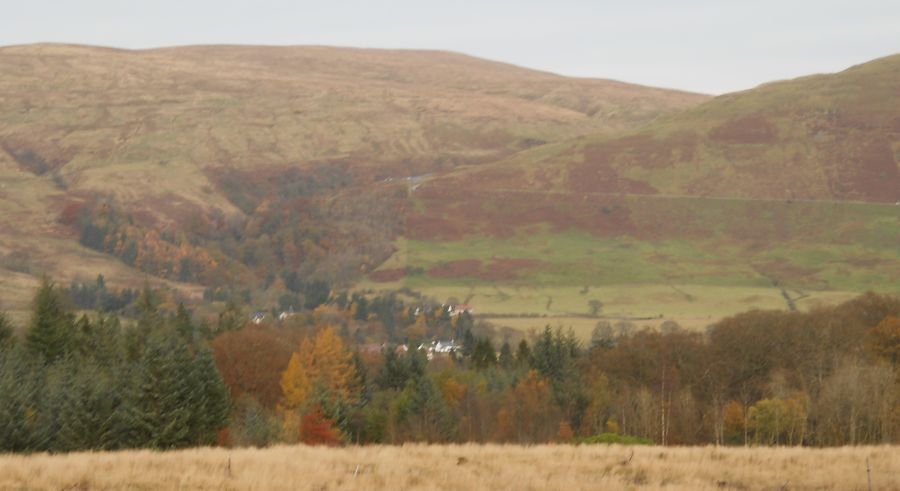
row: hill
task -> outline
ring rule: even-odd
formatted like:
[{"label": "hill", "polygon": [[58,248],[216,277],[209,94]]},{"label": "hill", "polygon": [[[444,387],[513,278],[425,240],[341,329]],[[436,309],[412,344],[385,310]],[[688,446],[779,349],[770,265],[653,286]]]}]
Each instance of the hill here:
[{"label": "hill", "polygon": [[114,282],[135,284],[147,273],[196,296],[201,286],[253,285],[286,268],[342,283],[375,266],[393,251],[391,243],[398,233],[397,210],[403,208],[407,178],[498,160],[527,148],[586,134],[634,127],[708,99],[704,96],[603,80],[573,79],[451,53],[310,47],[201,46],[134,51],[79,46],[43,44],[0,48],[0,198],[4,212],[0,218],[1,295],[5,309],[23,305],[18,293],[29,288],[42,272],[65,280],[102,273]]},{"label": "hill", "polygon": [[[382,268],[406,267],[405,285],[443,297],[465,298],[502,322],[523,327],[538,327],[547,321],[580,324],[585,335],[597,321],[588,303],[602,302],[607,319],[657,323],[667,319],[701,328],[721,316],[748,308],[807,308],[868,289],[898,292],[900,273],[900,172],[897,167],[900,141],[900,56],[891,56],[835,73],[767,84],[752,90],[721,96],[680,113],[668,115],[635,130],[588,135],[527,150],[486,166],[463,168],[431,178],[416,189],[403,255]],[[507,315],[525,312],[539,319],[507,319]]]},{"label": "hill", "polygon": [[[854,201],[894,203],[900,200],[900,173],[897,166],[900,132],[900,54],[852,67],[842,72],[766,84],[755,89],[718,97],[689,110],[661,118],[637,130],[581,136],[570,141],[518,154],[512,158],[469,173],[467,186],[476,184],[486,188],[534,189],[583,193],[605,193],[674,196],[725,197],[786,200]],[[516,180],[504,178],[516,174]]]}]

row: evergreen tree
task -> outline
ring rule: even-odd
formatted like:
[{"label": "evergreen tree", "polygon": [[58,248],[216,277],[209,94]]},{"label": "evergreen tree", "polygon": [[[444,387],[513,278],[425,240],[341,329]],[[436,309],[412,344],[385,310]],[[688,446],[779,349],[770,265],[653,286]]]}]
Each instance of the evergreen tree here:
[{"label": "evergreen tree", "polygon": [[456,423],[441,393],[430,377],[423,376],[409,381],[407,388],[404,392],[408,393],[409,401],[407,419],[414,440],[433,442],[446,442],[453,438],[456,428]]},{"label": "evergreen tree", "polygon": [[191,343],[196,342],[196,329],[193,324],[191,315],[187,310],[183,302],[179,302],[174,318],[172,321],[176,330],[186,342]]},{"label": "evergreen tree", "polygon": [[62,297],[51,282],[45,277],[37,291],[34,299],[32,317],[26,337],[27,345],[31,353],[38,356],[46,363],[51,363],[68,353],[72,349],[73,326],[72,315],[66,310]]},{"label": "evergreen tree", "polygon": [[53,446],[55,450],[66,451],[115,448],[117,442],[114,416],[121,399],[115,390],[111,373],[101,369],[87,359],[71,359],[61,364],[61,368],[66,372],[63,378],[62,396],[57,414],[59,425]]},{"label": "evergreen tree", "polygon": [[149,338],[136,368],[134,385],[126,416],[128,425],[133,431],[131,444],[135,446],[163,449],[185,447],[191,442],[191,427],[192,417],[190,403],[194,388],[192,383],[190,360],[187,348],[172,330],[152,333]]},{"label": "evergreen tree", "polygon": [[464,332],[462,344],[461,348],[462,354],[465,358],[471,356],[475,348],[476,340],[471,330],[467,328]]},{"label": "evergreen tree", "polygon": [[425,367],[427,360],[424,354],[417,351],[408,352],[402,355],[397,354],[395,350],[388,349],[383,352],[384,362],[376,380],[376,386],[380,389],[395,389],[399,390],[404,388],[409,380],[423,376],[425,372]]},{"label": "evergreen tree", "polygon": [[531,362],[531,351],[527,341],[528,340],[522,339],[519,344],[517,348],[516,357],[516,362],[517,366],[521,367],[530,366]]},{"label": "evergreen tree", "polygon": [[477,340],[472,354],[471,361],[472,366],[477,369],[483,370],[496,365],[497,361],[495,350],[489,338],[485,337]]},{"label": "evergreen tree", "polygon": [[199,348],[194,357],[191,382],[195,386],[189,402],[192,415],[191,422],[191,434],[193,442],[206,445],[213,444],[216,440],[218,431],[227,425],[231,409],[231,403],[228,389],[216,367],[212,351],[204,346]]},{"label": "evergreen tree", "polygon": [[505,341],[501,346],[500,353],[498,359],[498,365],[505,369],[509,369],[513,367],[515,362],[509,341]]},{"label": "evergreen tree", "polygon": [[137,363],[141,356],[143,350],[152,334],[162,329],[164,325],[164,320],[159,310],[160,300],[157,293],[150,288],[149,284],[145,284],[143,289],[136,303],[138,317],[136,325],[126,331],[125,342],[127,360],[132,363]]},{"label": "evergreen tree", "polygon": [[18,452],[34,450],[34,444],[33,433],[35,425],[34,409],[37,404],[37,397],[42,385],[37,368],[27,360],[28,353],[19,344],[9,349],[0,351],[0,452]]},{"label": "evergreen tree", "polygon": [[219,314],[216,328],[219,333],[239,329],[244,327],[245,321],[244,315],[241,310],[239,305],[232,299],[230,299],[226,302],[225,309]]}]

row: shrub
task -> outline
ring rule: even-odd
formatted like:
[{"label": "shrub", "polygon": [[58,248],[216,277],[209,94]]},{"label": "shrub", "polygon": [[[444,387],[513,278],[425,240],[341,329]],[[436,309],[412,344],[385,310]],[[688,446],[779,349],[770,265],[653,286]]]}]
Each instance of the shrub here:
[{"label": "shrub", "polygon": [[652,440],[645,438],[627,435],[621,435],[613,433],[602,433],[602,434],[576,439],[574,443],[581,444],[610,444],[633,445],[652,445],[655,443]]}]

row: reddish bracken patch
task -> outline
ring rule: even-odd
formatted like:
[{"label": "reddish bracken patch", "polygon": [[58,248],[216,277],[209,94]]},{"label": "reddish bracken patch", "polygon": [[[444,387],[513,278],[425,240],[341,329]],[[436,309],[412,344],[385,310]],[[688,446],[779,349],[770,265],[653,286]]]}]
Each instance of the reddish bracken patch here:
[{"label": "reddish bracken patch", "polygon": [[390,282],[400,280],[406,276],[406,271],[401,268],[395,268],[393,269],[388,269],[372,272],[368,276],[371,281],[380,282]]},{"label": "reddish bracken patch", "polygon": [[767,120],[761,116],[756,115],[738,118],[726,122],[710,131],[709,134],[710,139],[726,143],[743,144],[749,144],[772,143],[776,141],[777,137],[777,128]]},{"label": "reddish bracken patch", "polygon": [[608,193],[647,194],[655,194],[659,191],[647,183],[620,176],[612,166],[603,161],[587,161],[573,167],[569,170],[569,188],[574,191],[581,192]]},{"label": "reddish bracken patch", "polygon": [[531,272],[540,269],[542,263],[540,261],[528,259],[502,258],[494,258],[490,263],[486,264],[478,275],[480,279],[493,281],[504,280],[512,280],[518,278],[520,273],[527,272]]},{"label": "reddish bracken patch", "polygon": [[457,278],[469,276],[476,276],[479,272],[481,264],[481,260],[471,259],[465,259],[463,260],[457,260],[444,263],[434,266],[428,270],[428,274],[433,277],[442,278]]},{"label": "reddish bracken patch", "polygon": [[874,201],[895,202],[900,201],[900,176],[890,143],[885,138],[877,138],[862,144],[855,159],[851,159],[855,173],[849,180],[862,199]]}]

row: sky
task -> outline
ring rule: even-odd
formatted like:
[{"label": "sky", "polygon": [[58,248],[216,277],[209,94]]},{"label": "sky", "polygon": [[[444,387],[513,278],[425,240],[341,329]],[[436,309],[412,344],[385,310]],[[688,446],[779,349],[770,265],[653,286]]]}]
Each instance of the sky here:
[{"label": "sky", "polygon": [[900,51],[900,1],[892,0],[677,0],[585,1],[483,0],[409,0],[387,1],[365,0],[265,0],[245,1],[207,0],[0,0],[0,46],[52,41],[136,49],[195,44],[319,45],[448,50],[571,76],[609,78],[635,83],[715,94],[748,89],[765,82],[816,73],[831,72]]}]

